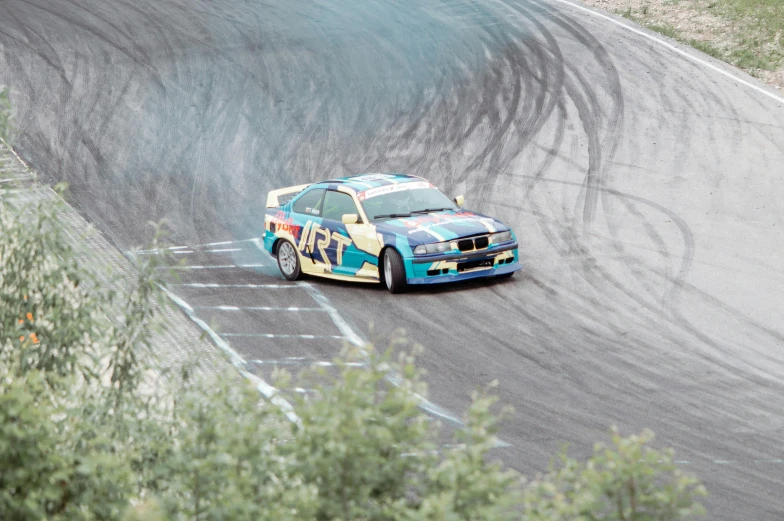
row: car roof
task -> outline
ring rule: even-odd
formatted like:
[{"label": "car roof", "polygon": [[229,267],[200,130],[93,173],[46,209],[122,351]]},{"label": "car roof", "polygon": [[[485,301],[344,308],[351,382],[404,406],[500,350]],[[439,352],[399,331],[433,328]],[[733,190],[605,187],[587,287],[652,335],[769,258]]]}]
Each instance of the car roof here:
[{"label": "car roof", "polygon": [[416,176],[398,173],[368,173],[364,174],[360,174],[323,181],[313,186],[323,187],[325,185],[338,184],[352,189],[358,192],[369,189],[388,185],[412,182],[423,181],[423,179]]}]

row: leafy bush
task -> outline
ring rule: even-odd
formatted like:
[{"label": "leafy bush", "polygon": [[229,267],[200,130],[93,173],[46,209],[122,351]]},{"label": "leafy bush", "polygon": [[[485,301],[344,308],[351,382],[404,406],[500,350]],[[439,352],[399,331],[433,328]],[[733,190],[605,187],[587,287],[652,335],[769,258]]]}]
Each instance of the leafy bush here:
[{"label": "leafy bush", "polygon": [[109,429],[97,428],[69,402],[76,397],[70,392],[64,394],[49,386],[47,377],[37,370],[30,370],[24,375],[11,379],[5,373],[0,384],[0,504],[0,519],[19,520],[64,520],[118,519],[127,507],[128,499],[133,492],[131,472],[121,453],[117,451]]},{"label": "leafy bush", "polygon": [[109,340],[110,324],[102,310],[102,305],[113,305],[114,295],[103,290],[92,273],[77,264],[74,253],[58,221],[58,206],[42,202],[32,207],[16,207],[5,201],[0,207],[0,229],[4,230],[0,244],[0,336],[0,361],[5,361],[24,346],[33,347],[22,351],[25,356],[17,360],[19,370],[22,374],[31,369],[39,370],[46,374],[64,376],[78,372],[88,377],[96,364],[91,358],[99,355],[99,347],[105,346]]},{"label": "leafy bush", "polygon": [[692,519],[705,513],[696,500],[707,493],[695,478],[684,474],[674,465],[672,450],[659,451],[652,448],[653,433],[647,430],[637,436],[622,437],[614,428],[612,434],[612,445],[596,444],[593,456],[584,463],[562,454],[560,467],[530,483],[525,492],[525,510],[530,521],[555,521],[601,519],[607,521],[678,521]]}]

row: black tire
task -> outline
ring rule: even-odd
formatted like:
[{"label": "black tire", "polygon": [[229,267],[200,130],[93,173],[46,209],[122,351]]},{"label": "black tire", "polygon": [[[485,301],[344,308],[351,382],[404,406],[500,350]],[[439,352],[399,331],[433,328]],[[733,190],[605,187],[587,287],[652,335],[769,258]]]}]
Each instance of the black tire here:
[{"label": "black tire", "polygon": [[384,252],[382,263],[383,276],[382,277],[383,281],[390,293],[395,294],[405,291],[407,285],[406,280],[406,276],[404,264],[401,255],[393,248],[387,248]]},{"label": "black tire", "polygon": [[285,239],[281,239],[277,247],[277,260],[279,268],[282,274],[287,280],[292,281],[300,279],[302,275],[299,257],[297,250],[292,243]]}]

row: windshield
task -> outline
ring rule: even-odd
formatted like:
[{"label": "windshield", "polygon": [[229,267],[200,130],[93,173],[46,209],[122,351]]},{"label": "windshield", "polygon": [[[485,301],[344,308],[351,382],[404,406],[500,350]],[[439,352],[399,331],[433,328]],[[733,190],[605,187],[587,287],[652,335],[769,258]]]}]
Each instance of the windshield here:
[{"label": "windshield", "polygon": [[371,189],[358,194],[367,215],[369,219],[373,220],[386,218],[403,217],[418,213],[426,213],[430,211],[441,211],[458,209],[448,197],[428,183],[407,183],[399,185],[385,186],[386,191],[382,190],[375,191]]}]

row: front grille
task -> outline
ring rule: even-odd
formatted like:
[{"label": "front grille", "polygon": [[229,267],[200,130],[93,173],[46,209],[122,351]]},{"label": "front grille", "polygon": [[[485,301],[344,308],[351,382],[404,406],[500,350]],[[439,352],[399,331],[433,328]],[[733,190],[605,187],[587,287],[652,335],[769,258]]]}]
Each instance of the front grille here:
[{"label": "front grille", "polygon": [[489,245],[489,236],[477,236],[479,237],[466,238],[458,241],[458,247],[460,251],[471,251],[475,249],[479,250],[487,248]]},{"label": "front grille", "polygon": [[474,241],[471,239],[464,239],[466,240],[462,240],[458,241],[458,247],[460,251],[469,251],[474,249]]}]

